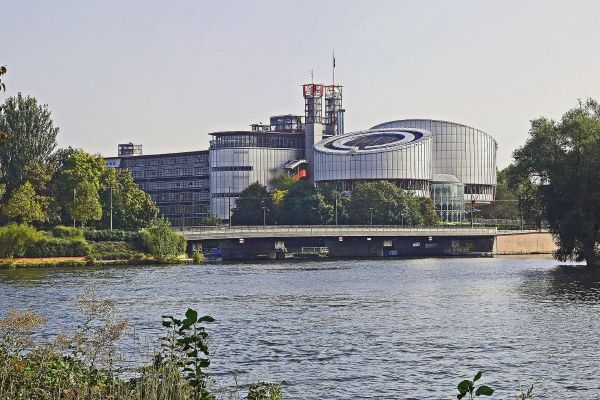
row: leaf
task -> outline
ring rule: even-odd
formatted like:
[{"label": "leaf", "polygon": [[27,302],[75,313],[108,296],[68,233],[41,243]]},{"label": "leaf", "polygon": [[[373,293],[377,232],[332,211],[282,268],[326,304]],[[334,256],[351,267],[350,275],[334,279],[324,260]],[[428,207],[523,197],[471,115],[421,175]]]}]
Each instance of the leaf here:
[{"label": "leaf", "polygon": [[213,317],[209,316],[203,316],[197,321],[200,322],[213,322],[216,320]]},{"label": "leaf", "polygon": [[172,326],[172,322],[170,321],[162,321],[162,326],[169,328]]},{"label": "leaf", "polygon": [[457,399],[459,399],[459,400],[463,398],[466,394],[467,393],[461,393],[457,395]]},{"label": "leaf", "polygon": [[466,394],[472,387],[473,385],[471,381],[469,380],[464,380],[460,382],[457,387],[458,391],[462,394]]},{"label": "leaf", "polygon": [[482,371],[479,371],[475,376],[473,379],[473,383],[474,382],[478,381],[481,377],[482,375]]},{"label": "leaf", "polygon": [[475,393],[476,396],[483,395],[487,396],[491,396],[494,392],[494,390],[488,386],[484,385],[478,387]]},{"label": "leaf", "polygon": [[210,360],[206,359],[201,359],[200,364],[199,362],[199,367],[203,368],[207,368],[210,364]]},{"label": "leaf", "polygon": [[192,324],[196,323],[198,320],[198,315],[197,311],[190,308],[189,307],[185,314],[187,320]]}]

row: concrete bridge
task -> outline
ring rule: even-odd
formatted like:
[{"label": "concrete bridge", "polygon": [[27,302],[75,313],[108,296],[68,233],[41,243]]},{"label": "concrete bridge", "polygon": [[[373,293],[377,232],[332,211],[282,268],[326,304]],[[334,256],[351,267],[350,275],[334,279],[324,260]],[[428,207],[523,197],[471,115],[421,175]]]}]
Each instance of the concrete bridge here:
[{"label": "concrete bridge", "polygon": [[241,239],[262,238],[287,238],[354,237],[433,237],[439,236],[450,237],[479,237],[483,236],[492,237],[497,235],[497,228],[493,227],[408,227],[389,225],[337,225],[307,225],[303,226],[244,226],[222,227],[197,227],[179,228],[179,232],[183,234],[190,241],[203,240]]},{"label": "concrete bridge", "polygon": [[272,258],[284,257],[288,254],[296,252],[304,247],[327,247],[329,257],[422,257],[472,255],[492,255],[497,229],[485,227],[423,227],[379,226],[319,225],[317,226],[245,226],[223,227],[189,227],[178,230],[187,238],[190,249],[219,249],[224,259],[235,260],[246,260],[256,258]]}]

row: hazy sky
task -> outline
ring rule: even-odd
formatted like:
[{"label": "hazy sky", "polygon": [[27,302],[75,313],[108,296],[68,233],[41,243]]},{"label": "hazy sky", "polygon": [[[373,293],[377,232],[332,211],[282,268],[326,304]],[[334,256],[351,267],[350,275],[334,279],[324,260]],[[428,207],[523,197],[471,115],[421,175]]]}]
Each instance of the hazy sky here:
[{"label": "hazy sky", "polygon": [[230,129],[246,129],[251,122],[266,122],[271,114],[304,112],[300,85],[310,81],[310,70],[314,68],[316,81],[331,81],[331,51],[336,49],[336,80],[345,85],[346,131],[363,129],[388,120],[406,118],[430,118],[456,121],[487,131],[499,142],[498,166],[508,165],[513,150],[524,142],[531,119],[541,116],[558,118],[580,98],[600,96],[600,1],[305,1],[54,1],[0,0],[0,63],[8,66],[6,95],[29,94],[49,105],[60,131],[59,146],[78,146],[90,151],[114,156],[118,143],[130,141],[144,144],[144,154],[208,148],[209,132]]}]

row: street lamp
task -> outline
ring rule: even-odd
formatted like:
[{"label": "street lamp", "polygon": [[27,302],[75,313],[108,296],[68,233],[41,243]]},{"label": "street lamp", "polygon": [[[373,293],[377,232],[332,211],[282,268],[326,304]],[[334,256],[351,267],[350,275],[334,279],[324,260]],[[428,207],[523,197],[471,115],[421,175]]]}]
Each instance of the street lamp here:
[{"label": "street lamp", "polygon": [[370,225],[373,225],[373,208],[369,208],[370,212]]}]

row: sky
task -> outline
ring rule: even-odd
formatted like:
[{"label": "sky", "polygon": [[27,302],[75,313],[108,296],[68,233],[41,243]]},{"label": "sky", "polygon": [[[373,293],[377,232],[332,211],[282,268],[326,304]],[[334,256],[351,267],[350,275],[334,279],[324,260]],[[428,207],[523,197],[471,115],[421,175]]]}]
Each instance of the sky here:
[{"label": "sky", "polygon": [[303,114],[302,83],[310,83],[312,69],[316,81],[331,83],[332,50],[336,57],[335,81],[343,85],[347,132],[364,129],[386,121],[405,118],[443,119],[473,126],[491,134],[498,141],[498,167],[510,164],[512,152],[526,140],[531,120],[542,116],[558,119],[580,99],[600,97],[600,1],[505,0],[325,1],[111,1],[54,1],[0,0],[0,65],[7,65],[6,92],[0,99],[21,92],[47,104],[59,129],[59,147],[74,146],[107,156],[116,155],[117,144],[131,141],[143,144],[145,154],[208,149],[211,131],[246,129],[254,122],[267,122],[270,114]]}]

